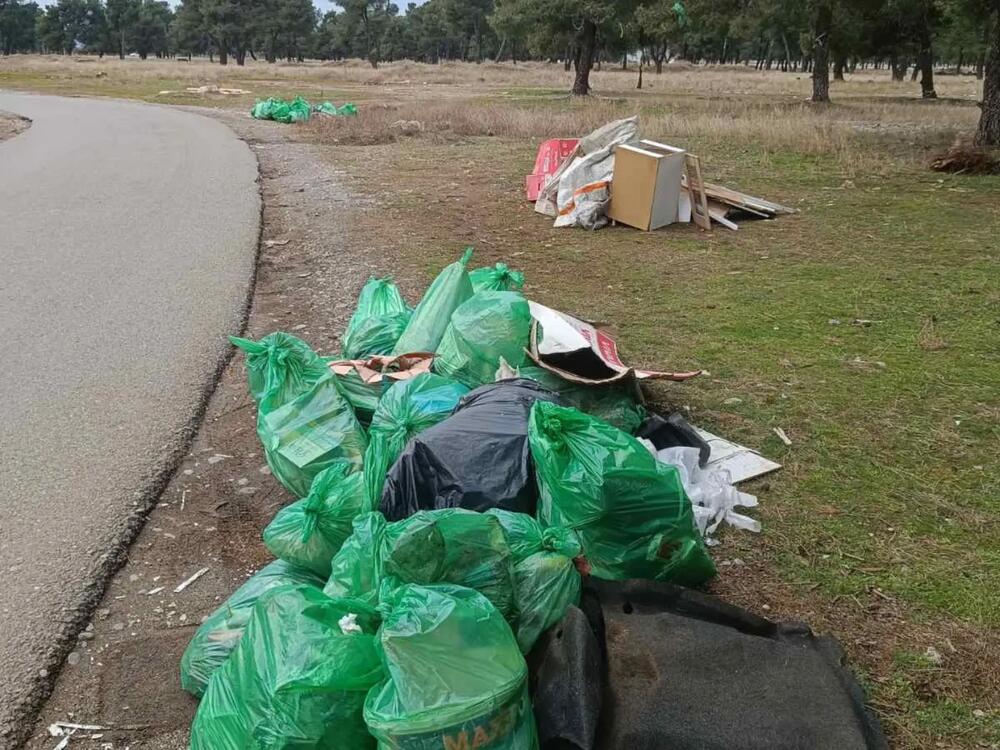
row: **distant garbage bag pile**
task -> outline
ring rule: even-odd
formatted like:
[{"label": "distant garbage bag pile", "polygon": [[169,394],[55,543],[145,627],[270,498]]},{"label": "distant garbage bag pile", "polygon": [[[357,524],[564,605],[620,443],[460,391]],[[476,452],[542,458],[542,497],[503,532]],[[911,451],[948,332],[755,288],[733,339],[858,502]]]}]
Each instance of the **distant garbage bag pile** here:
[{"label": "distant garbage bag pile", "polygon": [[[779,466],[689,424],[678,413],[662,418],[643,406],[640,382],[652,378],[685,381],[699,372],[639,370],[623,362],[614,339],[596,325],[526,299],[524,275],[502,263],[471,270],[471,247],[436,277],[413,308],[390,279],[370,279],[364,286],[337,353],[319,354],[301,339],[283,332],[232,342],[244,352],[259,439],[272,474],[296,499],[280,509],[263,532],[264,545],[277,559],[252,577],[200,625],[181,660],[181,685],[201,700],[191,731],[192,750],[319,750],[475,748],[534,750],[559,737],[559,747],[595,748],[603,658],[627,673],[613,642],[597,644],[583,592],[590,581],[698,587],[717,574],[705,540],[723,524],[756,532],[760,524],[733,509],[753,506],[757,499],[736,489],[733,482]],[[668,656],[660,671],[670,674],[679,655],[650,636],[639,645]],[[720,736],[735,736],[754,721],[743,715],[740,726],[719,729]],[[607,716],[615,736],[641,736]],[[589,685],[573,687],[582,670]],[[542,671],[529,680],[529,661]],[[779,726],[787,717],[766,717]]]},{"label": "distant garbage bag pile", "polygon": [[313,114],[331,116],[356,116],[358,112],[356,105],[347,102],[339,107],[328,101],[315,105],[310,105],[308,101],[299,96],[290,101],[272,97],[264,100],[258,100],[252,108],[250,114],[254,119],[271,120],[283,123],[292,123],[308,121]]}]

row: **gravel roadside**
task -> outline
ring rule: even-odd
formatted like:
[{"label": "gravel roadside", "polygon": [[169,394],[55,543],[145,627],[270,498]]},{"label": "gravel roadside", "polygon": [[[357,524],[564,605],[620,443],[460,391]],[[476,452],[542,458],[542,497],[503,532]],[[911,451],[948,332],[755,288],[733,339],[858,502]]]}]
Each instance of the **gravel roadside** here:
[{"label": "gravel roadside", "polygon": [[31,123],[29,119],[4,111],[0,110],[0,142],[19,134],[30,127]]},{"label": "gravel roadside", "polygon": [[[186,749],[188,728],[197,704],[179,686],[178,665],[184,648],[200,621],[270,557],[260,540],[260,532],[280,507],[293,499],[270,476],[255,433],[253,404],[247,392],[243,357],[233,357],[221,377],[194,442],[129,553],[129,559],[110,584],[93,617],[64,666],[26,746],[31,750],[50,750],[56,742],[45,729],[55,720],[111,727],[77,736],[103,735],[88,744],[96,747]],[[377,251],[348,240],[352,212],[365,210],[365,203],[350,194],[344,177],[321,154],[323,147],[293,142],[288,126],[255,121],[237,112],[212,112],[252,146],[259,160],[264,203],[260,258],[247,335],[256,338],[278,328],[296,333],[325,353],[338,349],[338,336],[352,310],[357,291],[370,274],[387,272]],[[179,594],[174,587],[204,567],[209,570]]]}]

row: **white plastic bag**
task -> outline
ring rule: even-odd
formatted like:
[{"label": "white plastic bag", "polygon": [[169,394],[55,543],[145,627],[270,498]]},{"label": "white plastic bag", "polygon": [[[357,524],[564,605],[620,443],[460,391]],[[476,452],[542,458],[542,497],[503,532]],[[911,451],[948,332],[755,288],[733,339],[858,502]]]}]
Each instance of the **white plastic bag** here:
[{"label": "white plastic bag", "polygon": [[[696,525],[708,544],[714,543],[710,537],[724,521],[734,527],[758,533],[762,528],[758,521],[735,511],[736,507],[755,507],[759,503],[755,496],[739,491],[732,483],[730,473],[723,469],[702,469],[699,465],[699,449],[691,447],[669,447],[658,451],[652,450],[659,462],[677,467],[685,491],[692,503]],[[650,449],[652,443],[644,441]]]}]

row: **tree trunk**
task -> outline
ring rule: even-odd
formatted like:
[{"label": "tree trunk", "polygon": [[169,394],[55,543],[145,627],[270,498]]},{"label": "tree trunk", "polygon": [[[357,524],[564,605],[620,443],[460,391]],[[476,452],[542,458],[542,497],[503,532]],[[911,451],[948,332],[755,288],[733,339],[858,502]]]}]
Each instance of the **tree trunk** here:
[{"label": "tree trunk", "polygon": [[580,42],[576,74],[572,90],[573,96],[588,96],[590,89],[589,77],[593,62],[597,29],[595,23],[589,19],[585,19],[580,35]]},{"label": "tree trunk", "polygon": [[812,80],[813,90],[811,101],[816,102],[829,102],[829,40],[832,23],[832,9],[831,0],[815,0],[815,8],[813,24],[814,47]]},{"label": "tree trunk", "polygon": [[993,8],[992,31],[984,67],[983,100],[981,106],[981,114],[975,138],[975,145],[984,148],[1000,148],[1000,0],[993,0],[992,4]]},{"label": "tree trunk", "polygon": [[236,62],[238,66],[244,66],[245,64],[246,52],[244,48],[238,47],[235,53]]},{"label": "tree trunk", "polygon": [[900,62],[897,52],[893,51],[890,58],[890,65],[892,72],[892,80],[898,82],[905,80],[906,64]]},{"label": "tree trunk", "polygon": [[837,54],[834,59],[833,75],[834,81],[844,81],[844,72],[846,65],[846,60],[844,56]]},{"label": "tree trunk", "polygon": [[501,43],[498,49],[497,53],[495,57],[495,62],[498,63],[502,60],[502,58],[507,41],[507,37],[505,36],[501,39]]},{"label": "tree trunk", "polygon": [[628,64],[627,52],[623,53],[621,65],[621,69],[624,71],[628,69],[627,62]]},{"label": "tree trunk", "polygon": [[920,47],[917,61],[921,71],[921,91],[923,99],[936,99],[937,95],[934,88],[933,75],[933,55],[932,36],[929,17],[930,9],[926,3],[921,7],[921,16],[919,20],[919,39]]},{"label": "tree trunk", "polygon": [[119,58],[123,61],[125,58],[125,51],[126,47],[125,38],[125,30],[123,25],[120,29],[119,40]]},{"label": "tree trunk", "polygon": [[228,65],[228,52],[225,41],[219,44],[218,52],[219,62],[220,65],[224,66]]},{"label": "tree trunk", "polygon": [[911,73],[911,77],[910,78],[911,82],[915,82],[917,79],[918,73],[920,69],[920,62],[919,57],[914,63]]}]

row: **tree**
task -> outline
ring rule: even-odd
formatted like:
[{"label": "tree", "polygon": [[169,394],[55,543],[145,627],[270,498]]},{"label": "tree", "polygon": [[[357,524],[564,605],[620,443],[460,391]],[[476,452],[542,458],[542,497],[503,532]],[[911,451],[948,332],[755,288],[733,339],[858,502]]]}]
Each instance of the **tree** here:
[{"label": "tree", "polygon": [[813,91],[811,101],[816,102],[829,102],[829,44],[832,25],[832,0],[813,0],[812,41],[813,61],[812,84]]},{"label": "tree", "polygon": [[983,90],[983,99],[981,105],[981,113],[975,138],[975,145],[985,148],[1000,148],[1000,0],[989,0],[988,5],[990,30],[989,43],[984,69]]},{"label": "tree", "polygon": [[173,12],[165,0],[139,0],[135,19],[130,28],[128,38],[130,47],[137,52],[141,59],[146,59],[151,52],[161,57],[168,52],[168,30],[173,18]]},{"label": "tree", "polygon": [[657,75],[662,73],[662,67],[667,56],[670,45],[679,42],[683,35],[683,29],[687,24],[687,15],[683,5],[675,0],[653,0],[639,6],[636,11],[636,19],[642,34],[650,50],[650,56],[654,62]]},{"label": "tree", "polygon": [[7,55],[18,52],[28,52],[37,48],[36,25],[41,12],[37,3],[18,0],[0,0],[0,54]]},{"label": "tree", "polygon": [[124,59],[126,52],[126,38],[138,15],[142,0],[106,0],[106,12],[109,35],[113,40],[118,50],[119,58]]},{"label": "tree", "polygon": [[353,26],[360,25],[363,35],[365,55],[372,67],[376,69],[381,58],[380,45],[388,24],[390,16],[395,16],[398,12],[398,7],[386,0],[341,0],[340,4],[343,9],[346,23]]}]

